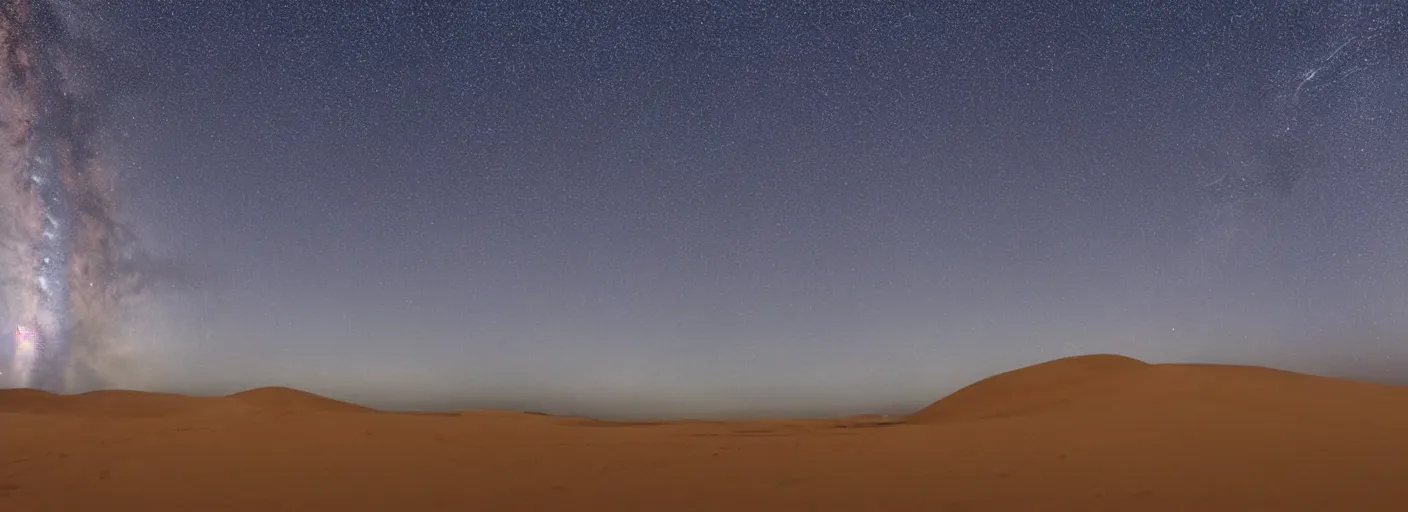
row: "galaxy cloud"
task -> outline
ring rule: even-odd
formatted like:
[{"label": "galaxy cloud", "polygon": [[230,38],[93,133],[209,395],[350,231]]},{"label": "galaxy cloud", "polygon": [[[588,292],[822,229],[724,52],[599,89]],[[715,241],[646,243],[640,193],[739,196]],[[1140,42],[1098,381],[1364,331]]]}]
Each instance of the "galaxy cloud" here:
[{"label": "galaxy cloud", "polygon": [[[99,161],[101,138],[96,126],[98,93],[84,77],[93,64],[87,61],[81,33],[70,20],[83,6],[71,3],[12,0],[0,4],[0,140],[0,270],[3,274],[0,319],[14,326],[15,340],[6,350],[6,384],[64,392],[103,385],[116,339],[114,330],[130,279],[124,277],[123,262],[131,258],[134,245],[116,216],[114,175]],[[25,357],[30,344],[35,353]]]}]

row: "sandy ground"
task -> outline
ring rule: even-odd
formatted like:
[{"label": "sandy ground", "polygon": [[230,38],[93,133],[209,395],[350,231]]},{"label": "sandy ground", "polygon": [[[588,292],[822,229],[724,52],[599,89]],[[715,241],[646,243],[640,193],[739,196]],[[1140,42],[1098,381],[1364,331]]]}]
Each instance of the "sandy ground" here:
[{"label": "sandy ground", "polygon": [[288,389],[261,389],[217,399],[113,391],[61,397],[28,390],[0,391],[0,511],[180,511],[623,510],[1178,510],[1322,510],[1329,511],[1408,510],[1408,389],[1247,367],[1150,365],[1112,355],[1058,360],[996,376],[961,390],[906,418],[617,423],[490,410],[421,415],[376,412]]}]

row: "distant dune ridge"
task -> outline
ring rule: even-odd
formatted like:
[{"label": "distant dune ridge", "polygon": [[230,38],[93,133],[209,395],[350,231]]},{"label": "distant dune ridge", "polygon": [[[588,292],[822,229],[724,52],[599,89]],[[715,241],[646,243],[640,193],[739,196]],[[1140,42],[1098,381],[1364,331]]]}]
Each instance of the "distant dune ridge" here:
[{"label": "distant dune ridge", "polygon": [[439,413],[387,413],[293,389],[268,386],[217,398],[113,390],[61,396],[34,390],[0,390],[0,510],[447,510],[1200,510],[1408,511],[1408,389],[1255,367],[1201,364],[1151,364],[1114,354],[1063,358],[991,376],[950,394],[904,418],[862,415],[824,420],[772,419],[614,422],[507,411],[474,410]]},{"label": "distant dune ridge", "polygon": [[373,409],[285,387],[263,387],[236,393],[222,397],[204,397],[120,390],[102,390],[73,395],[62,395],[31,389],[0,389],[0,413],[43,414],[65,414],[125,416],[162,416],[192,413],[226,411],[337,412],[377,412]]},{"label": "distant dune ridge", "polygon": [[[1259,367],[1203,364],[1151,364],[1121,355],[1097,354],[1062,358],[998,374],[962,388],[898,421],[920,424],[1060,413],[1138,404],[1173,406],[1186,401],[1289,407],[1308,401],[1330,408],[1364,405],[1366,401],[1385,400],[1395,405],[1408,399],[1408,388],[1302,374]],[[292,412],[379,412],[374,409],[295,389],[275,386],[251,389],[221,397],[203,397],[119,390],[104,390],[64,396],[32,389],[0,389],[0,413],[81,413],[127,415],[159,415],[212,410],[221,406],[240,406],[256,410]],[[463,411],[459,413],[498,416],[543,415],[512,411]],[[837,419],[881,421],[883,416],[862,414]]]},{"label": "distant dune ridge", "polygon": [[999,374],[962,388],[909,416],[906,421],[925,423],[1046,414],[1090,412],[1114,408],[1153,407],[1170,410],[1194,406],[1208,407],[1217,406],[1247,408],[1254,410],[1276,409],[1309,413],[1352,412],[1365,406],[1408,407],[1408,388],[1310,375],[1260,367],[1204,364],[1151,364],[1119,355],[1099,354],[1063,358]]},{"label": "distant dune ridge", "polygon": [[263,387],[232,394],[224,398],[268,410],[293,411],[334,412],[376,412],[371,408],[332,399],[318,395],[285,387]]}]

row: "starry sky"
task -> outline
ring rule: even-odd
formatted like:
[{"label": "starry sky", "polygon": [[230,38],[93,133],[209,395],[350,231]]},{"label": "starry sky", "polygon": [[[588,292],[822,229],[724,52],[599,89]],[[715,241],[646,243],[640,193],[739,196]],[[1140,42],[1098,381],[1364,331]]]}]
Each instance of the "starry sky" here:
[{"label": "starry sky", "polygon": [[161,290],[131,322],[144,360],[140,387],[209,394],[265,385],[286,385],[389,408],[499,407],[597,415],[809,415],[910,410],[989,374],[1065,355],[1110,351],[1148,360],[1246,363],[1384,380],[1408,379],[1408,24],[1408,7],[1391,2],[1046,2],[444,1],[195,1],[102,3],[90,20],[104,52],[99,69],[112,90],[105,123],[132,223],[151,251],[191,268],[201,284]]}]

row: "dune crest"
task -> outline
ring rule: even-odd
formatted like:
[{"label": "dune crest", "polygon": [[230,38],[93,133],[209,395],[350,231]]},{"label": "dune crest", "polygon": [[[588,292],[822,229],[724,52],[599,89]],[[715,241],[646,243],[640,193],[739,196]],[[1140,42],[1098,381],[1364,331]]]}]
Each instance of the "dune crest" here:
[{"label": "dune crest", "polygon": [[173,394],[120,390],[101,390],[72,395],[61,395],[33,389],[0,389],[0,413],[86,415],[136,417],[166,416],[194,412],[207,409],[215,405],[211,399]]},{"label": "dune crest", "polygon": [[55,410],[62,397],[49,392],[33,389],[21,388],[19,389],[0,389],[0,413],[32,413],[49,412]]},{"label": "dune crest", "polygon": [[80,415],[127,417],[141,417],[164,416],[243,409],[288,412],[376,412],[373,409],[285,387],[263,387],[236,393],[222,397],[206,397],[124,390],[100,390],[71,395],[61,395],[33,389],[0,389],[0,413]]},{"label": "dune crest", "polygon": [[1186,411],[1190,408],[1219,408],[1231,411],[1278,411],[1286,413],[1319,415],[1349,413],[1360,407],[1408,407],[1408,388],[1319,376],[1261,367],[1208,364],[1149,364],[1124,356],[1100,354],[1059,359],[1002,373],[969,385],[906,417],[908,423],[927,423],[977,420],[1038,414],[1089,412],[1093,410],[1117,410]]},{"label": "dune crest", "polygon": [[1018,415],[1057,405],[1079,397],[1104,381],[1118,375],[1151,367],[1147,363],[1128,357],[1110,354],[1096,354],[1062,358],[1017,369],[992,376],[964,387],[907,417],[909,422],[923,422],[965,420]]},{"label": "dune crest", "polygon": [[375,409],[336,400],[319,395],[286,387],[274,386],[257,388],[228,395],[224,399],[238,402],[258,409],[292,412],[376,412]]}]

